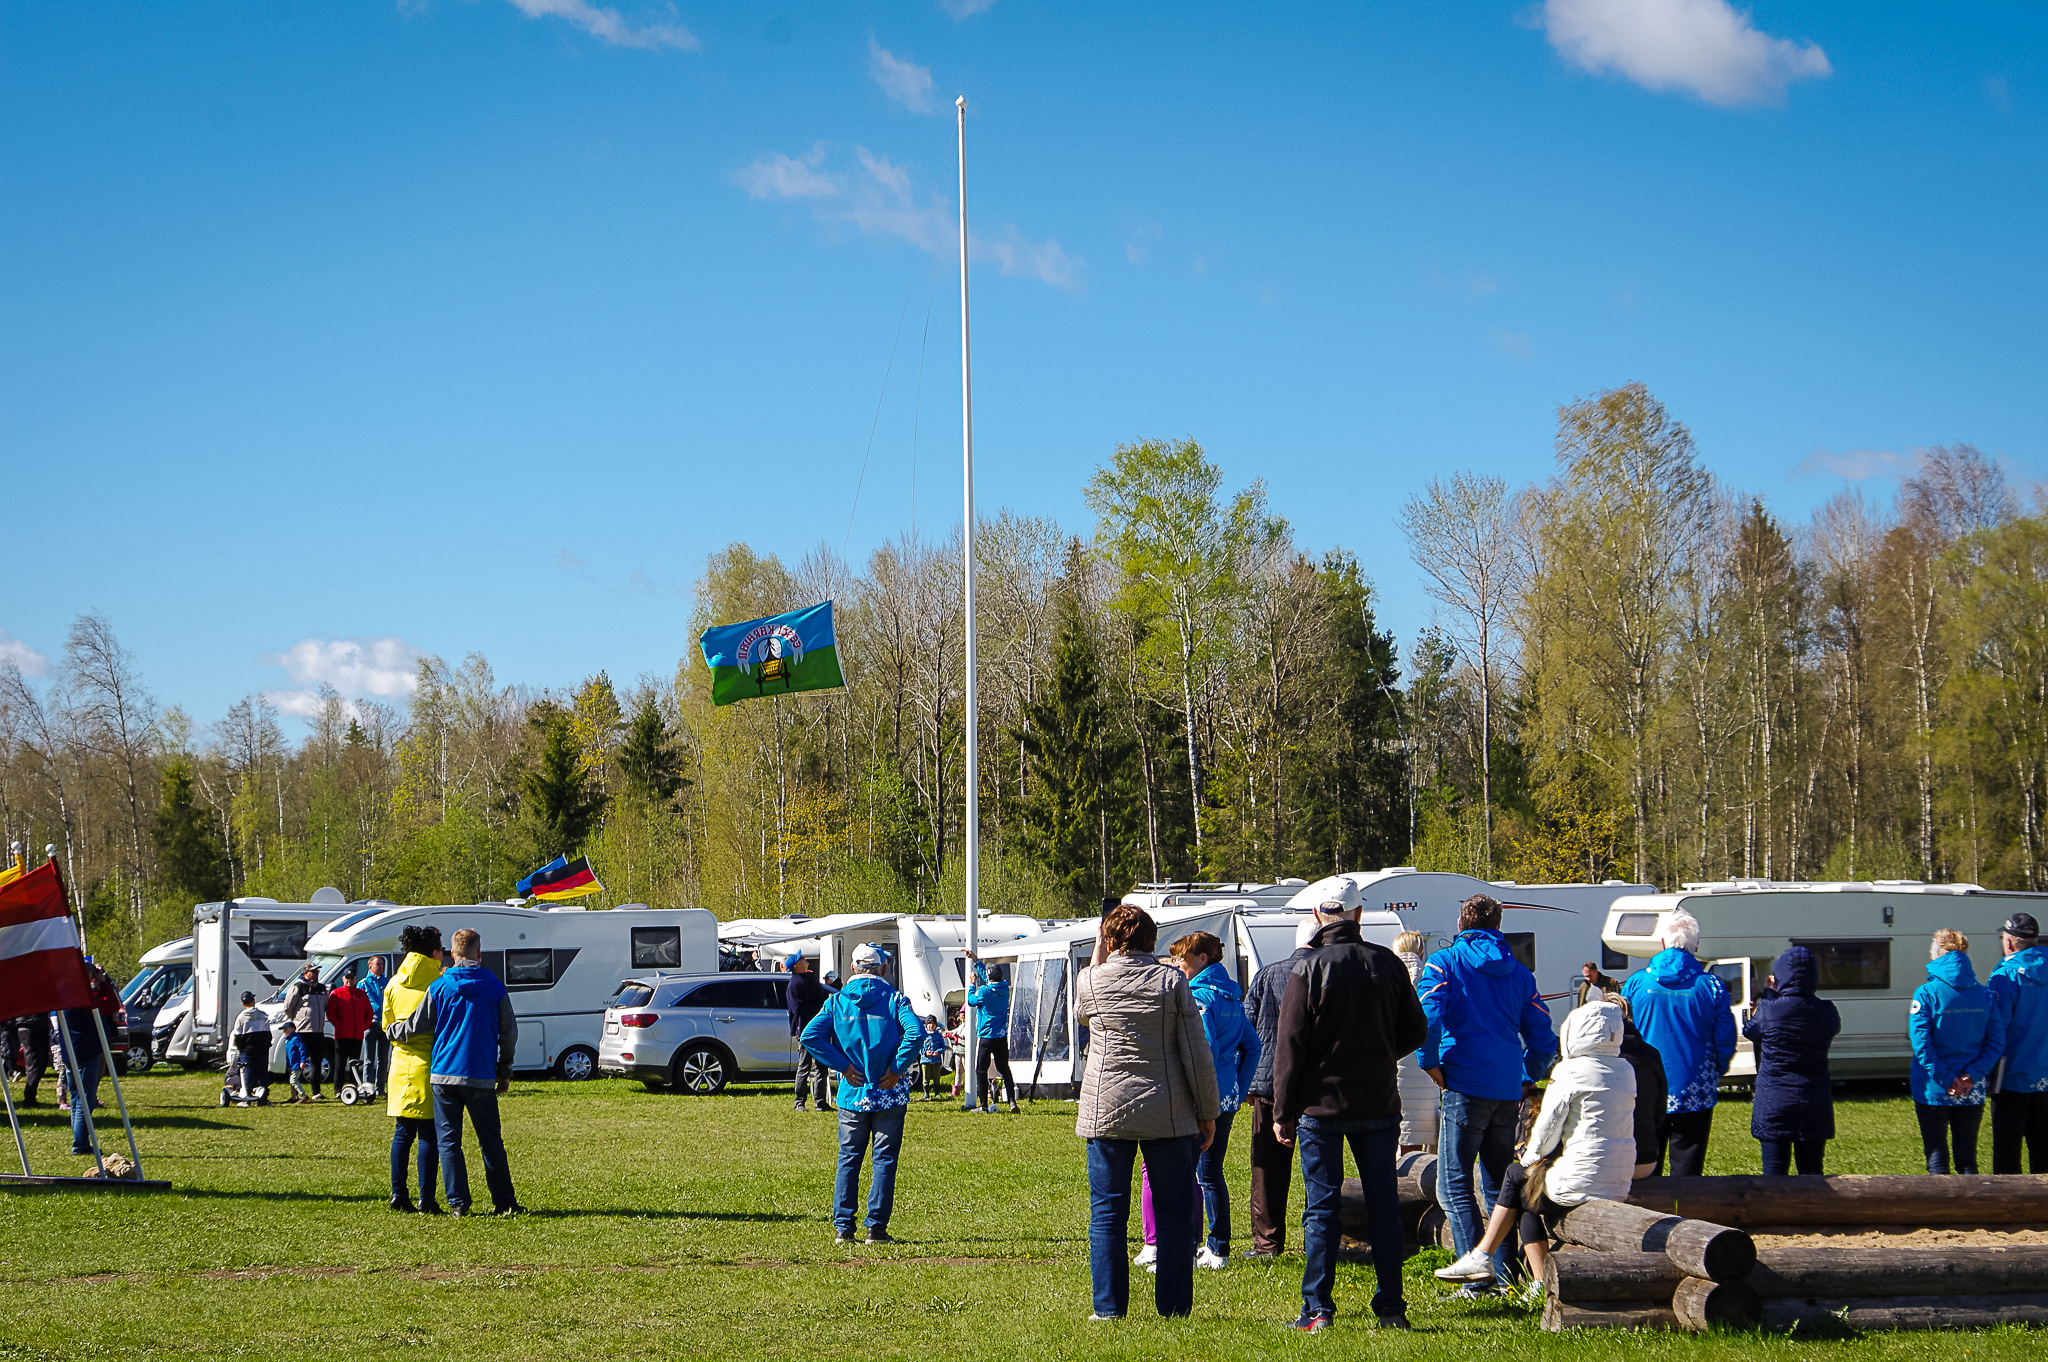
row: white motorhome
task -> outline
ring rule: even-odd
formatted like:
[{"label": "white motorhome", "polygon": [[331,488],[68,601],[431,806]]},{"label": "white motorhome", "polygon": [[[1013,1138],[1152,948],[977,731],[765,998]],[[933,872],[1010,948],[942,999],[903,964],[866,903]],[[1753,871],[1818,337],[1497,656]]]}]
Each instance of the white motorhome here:
[{"label": "white motorhome", "polygon": [[153,1064],[157,1055],[153,1038],[161,1012],[187,989],[193,973],[193,939],[188,936],[154,946],[141,956],[137,972],[120,991],[127,1017],[128,1073],[146,1072]]},{"label": "white motorhome", "polygon": [[[1830,1070],[1836,1078],[1903,1077],[1909,1069],[1908,1010],[1913,993],[1925,980],[1930,941],[1935,930],[1949,926],[1970,936],[1979,978],[1987,976],[1998,959],[1998,927],[2014,910],[2039,914],[2047,895],[1988,891],[1974,884],[1927,884],[1916,881],[1800,882],[1739,880],[1685,885],[1683,891],[1615,902],[1607,915],[1603,939],[1609,947],[1639,963],[1660,952],[1665,922],[1682,907],[1700,923],[1699,958],[1725,982],[1736,1015],[1759,998],[1776,956],[1794,944],[1808,947],[1818,963],[1820,995],[1836,1003],[1843,1025],[1830,1050]],[[1756,1069],[1750,1043],[1739,1040],[1730,1078],[1753,1078]]]},{"label": "white motorhome", "polygon": [[261,897],[195,905],[193,923],[193,985],[189,1024],[181,1024],[169,1039],[164,1056],[189,1066],[223,1060],[226,1050],[226,1037],[240,1008],[240,995],[247,990],[261,999],[272,995],[307,962],[307,942],[321,927],[350,911],[350,905],[337,889],[321,888],[308,903],[292,904]]},{"label": "white motorhome", "polygon": [[634,903],[606,911],[535,901],[525,905],[504,902],[433,906],[363,905],[328,924],[306,942],[305,954],[331,986],[351,964],[362,977],[369,957],[383,956],[388,973],[400,960],[399,934],[408,925],[439,927],[444,944],[465,926],[481,933],[482,963],[506,984],[519,1024],[514,1069],[551,1072],[567,1080],[595,1077],[606,1009],[623,981],[645,971],[716,972],[718,951],[715,917],[705,909],[654,910]]},{"label": "white motorhome", "polygon": [[[842,914],[811,918],[737,919],[718,925],[722,945],[753,950],[778,961],[789,955],[804,955],[821,975],[832,972],[849,979],[851,953],[860,943],[873,942],[890,951],[889,981],[907,995],[917,1013],[946,1022],[946,1006],[965,1000],[965,915],[916,914]],[[1042,923],[1026,915],[986,914],[977,916],[977,951],[985,958],[1005,951],[1010,943],[1042,934]]]}]

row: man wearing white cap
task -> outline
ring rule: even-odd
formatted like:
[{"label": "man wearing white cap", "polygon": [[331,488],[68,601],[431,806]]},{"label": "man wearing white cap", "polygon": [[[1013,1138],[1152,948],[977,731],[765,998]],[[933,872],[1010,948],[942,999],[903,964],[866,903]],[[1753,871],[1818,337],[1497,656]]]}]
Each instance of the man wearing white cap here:
[{"label": "man wearing white cap", "polygon": [[861,1165],[872,1145],[873,1169],[866,1219],[869,1244],[893,1243],[886,1229],[891,1215],[898,1156],[910,1093],[906,1078],[915,1059],[921,1024],[906,998],[886,980],[889,952],[873,943],[864,943],[852,952],[853,978],[825,1003],[801,1032],[801,1046],[827,1068],[843,1075],[838,1094],[840,1149],[835,1187],[834,1217],[836,1243],[853,1243]]}]

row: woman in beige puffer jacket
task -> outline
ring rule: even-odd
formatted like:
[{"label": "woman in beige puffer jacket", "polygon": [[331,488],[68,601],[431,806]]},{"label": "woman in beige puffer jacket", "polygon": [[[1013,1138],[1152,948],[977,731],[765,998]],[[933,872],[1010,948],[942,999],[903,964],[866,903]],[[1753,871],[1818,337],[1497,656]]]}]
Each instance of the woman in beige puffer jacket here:
[{"label": "woman in beige puffer jacket", "polygon": [[1142,1151],[1153,1187],[1158,1236],[1155,1301],[1161,1316],[1190,1314],[1198,1217],[1194,1176],[1196,1158],[1212,1138],[1221,1103],[1213,1060],[1187,978],[1153,959],[1158,929],[1149,915],[1132,905],[1121,905],[1104,916],[1093,962],[1076,979],[1076,1014],[1089,1028],[1088,1054],[1080,1094],[1077,1134],[1087,1141],[1091,1199],[1090,1250],[1095,1318],[1119,1318],[1127,1311],[1129,1292],[1128,1230],[1133,1166]]}]

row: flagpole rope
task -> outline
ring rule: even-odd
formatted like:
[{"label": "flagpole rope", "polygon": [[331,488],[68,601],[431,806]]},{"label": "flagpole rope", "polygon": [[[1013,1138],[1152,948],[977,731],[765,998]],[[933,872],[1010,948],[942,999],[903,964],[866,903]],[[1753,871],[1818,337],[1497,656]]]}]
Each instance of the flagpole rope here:
[{"label": "flagpole rope", "polygon": [[915,271],[913,267],[890,352],[875,411],[859,477],[849,513],[849,519],[842,545],[842,560],[846,557],[850,543],[850,536],[877,430],[903,328],[909,303],[914,295]]}]

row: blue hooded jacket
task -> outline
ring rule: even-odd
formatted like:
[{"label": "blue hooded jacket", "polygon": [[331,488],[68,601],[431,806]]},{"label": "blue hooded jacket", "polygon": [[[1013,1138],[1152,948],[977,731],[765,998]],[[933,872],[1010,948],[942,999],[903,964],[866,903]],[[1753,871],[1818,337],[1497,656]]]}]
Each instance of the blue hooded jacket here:
[{"label": "blue hooded jacket", "polygon": [[967,1004],[975,1010],[976,1036],[983,1040],[1006,1039],[1010,1005],[1010,984],[1001,978],[991,982],[984,964],[978,960],[973,963],[973,972],[976,983],[967,993]]},{"label": "blue hooded jacket", "polygon": [[1775,990],[1764,995],[1741,1031],[1755,1046],[1756,1068],[1751,1133],[1756,1140],[1794,1142],[1835,1137],[1829,1048],[1842,1027],[1836,1004],[1815,995],[1819,970],[1809,949],[1794,945],[1776,959],[1771,972],[1777,981]]},{"label": "blue hooded jacket", "polygon": [[1725,985],[1688,951],[1667,947],[1626,980],[1623,991],[1638,1029],[1662,1058],[1667,1080],[1667,1110],[1674,1114],[1710,1110],[1716,1105],[1718,1083],[1731,1064],[1736,1046],[1736,1029]]},{"label": "blue hooded jacket", "polygon": [[1998,1090],[2012,1092],[2048,1092],[2048,948],[2034,946],[2003,958],[1986,982],[2000,1001],[2004,1028],[2004,1064],[1998,1079]]},{"label": "blue hooded jacket", "polygon": [[[861,1084],[844,1077],[838,1091],[837,1104],[842,1111],[871,1112],[906,1107],[909,1101],[908,1075],[916,1056],[923,1025],[906,998],[881,977],[860,973],[832,995],[804,1028],[800,1038],[803,1048],[829,1069],[843,1074],[857,1069],[867,1081]],[[894,1087],[883,1089],[877,1083],[888,1073],[900,1075]]]},{"label": "blue hooded jacket", "polygon": [[1243,1009],[1240,989],[1220,961],[1204,968],[1190,982],[1191,991],[1201,1014],[1204,1033],[1211,1053],[1217,1078],[1222,1112],[1235,1111],[1247,1095],[1260,1063],[1261,1043]]},{"label": "blue hooded jacket", "polygon": [[479,963],[459,960],[432,982],[419,1006],[407,1017],[394,1023],[386,1035],[395,1042],[431,1035],[430,1084],[487,1089],[511,1077],[517,1038],[517,1019],[506,988],[496,975]]},{"label": "blue hooded jacket", "polygon": [[1429,1029],[1417,1060],[1423,1069],[1442,1068],[1448,1089],[1468,1097],[1514,1101],[1522,1096],[1524,1084],[1541,1080],[1558,1049],[1551,1018],[1530,971],[1514,958],[1503,935],[1495,929],[1471,928],[1459,932],[1450,945],[1434,953],[1425,965],[1416,987]]},{"label": "blue hooded jacket", "polygon": [[[1910,1008],[1908,1028],[1912,1049],[1909,1089],[1916,1103],[1929,1106],[1982,1105],[1987,1079],[2004,1050],[2005,1030],[2004,1011],[1991,988],[1979,983],[1966,953],[1952,950],[1932,959],[1927,966],[1928,981],[1915,992]],[[1972,1077],[1973,1085],[1966,1097],[1952,1097],[1946,1090],[1963,1073]]]}]

